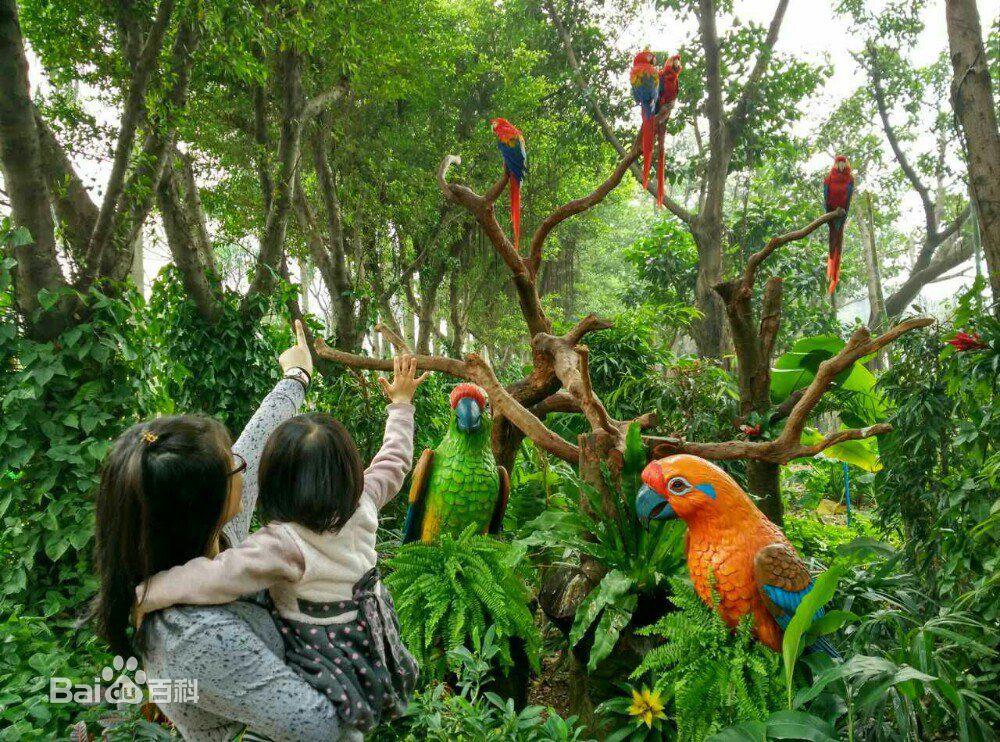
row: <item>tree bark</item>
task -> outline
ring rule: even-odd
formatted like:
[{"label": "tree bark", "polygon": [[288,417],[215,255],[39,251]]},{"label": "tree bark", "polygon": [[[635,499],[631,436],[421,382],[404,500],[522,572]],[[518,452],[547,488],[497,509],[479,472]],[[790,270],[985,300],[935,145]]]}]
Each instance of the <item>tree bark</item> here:
[{"label": "tree bark", "polygon": [[211,325],[218,319],[219,309],[217,298],[216,272],[213,255],[194,177],[189,162],[179,153],[175,153],[159,183],[157,198],[162,221],[171,255],[186,291],[194,303],[200,316]]},{"label": "tree bark", "polygon": [[29,91],[28,68],[15,0],[0,0],[0,163],[11,204],[13,224],[30,232],[30,242],[11,248],[17,263],[14,273],[15,297],[20,314],[27,319],[28,333],[37,340],[51,340],[70,324],[72,305],[68,299],[34,317],[41,308],[38,295],[40,291],[58,291],[67,285],[58,262],[50,196],[43,170],[40,141]]},{"label": "tree bark", "polygon": [[141,52],[134,66],[122,114],[112,167],[94,229],[87,247],[84,288],[99,275],[116,233],[116,224],[119,214],[119,202],[125,190],[126,176],[145,105],[145,97],[160,55],[174,9],[174,0],[162,0],[157,9],[157,14],[143,43]]},{"label": "tree bark", "polygon": [[[983,246],[994,300],[1000,298],[1000,144],[996,108],[983,40],[976,0],[946,0],[946,21],[954,76],[951,89],[953,107],[964,134],[970,189],[979,225],[980,238]],[[999,313],[1000,305],[995,303]]]},{"label": "tree bark", "polygon": [[874,332],[880,332],[885,319],[886,312],[878,261],[877,249],[875,240],[872,201],[871,193],[863,193],[858,200],[858,222],[861,233],[863,251],[866,268],[868,294],[870,311],[867,326]]}]

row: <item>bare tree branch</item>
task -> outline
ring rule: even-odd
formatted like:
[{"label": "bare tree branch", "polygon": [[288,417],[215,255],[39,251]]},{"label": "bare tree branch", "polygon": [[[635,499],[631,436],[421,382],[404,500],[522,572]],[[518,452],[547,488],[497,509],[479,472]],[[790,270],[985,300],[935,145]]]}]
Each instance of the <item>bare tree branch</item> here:
[{"label": "bare tree branch", "polygon": [[[578,448],[566,441],[549,429],[530,411],[519,403],[499,382],[492,369],[478,354],[469,353],[464,361],[439,356],[415,355],[418,370],[438,371],[479,384],[488,394],[494,411],[514,425],[542,449],[571,463],[577,463],[579,458]],[[376,359],[336,350],[328,346],[321,337],[316,339],[315,346],[318,355],[327,360],[337,362],[352,368],[390,371],[394,368],[392,359]]]},{"label": "bare tree branch", "polygon": [[412,354],[412,350],[403,338],[394,330],[387,325],[380,322],[376,324],[374,329],[383,335],[386,339],[393,347],[397,353],[401,353]]},{"label": "bare tree branch", "polygon": [[776,249],[790,242],[801,240],[808,236],[821,226],[835,219],[846,216],[846,210],[838,208],[819,217],[805,227],[772,238],[763,249],[751,255],[748,261],[741,284],[742,291],[747,292],[752,290],[758,268]]},{"label": "bare tree branch", "polygon": [[[603,201],[606,196],[619,185],[625,173],[642,153],[642,139],[640,134],[635,137],[631,150],[622,156],[612,174],[588,195],[568,202],[558,208],[545,218],[534,234],[531,241],[528,267],[532,274],[536,276],[541,266],[544,243],[550,232],[563,221],[575,215],[592,208]],[[656,125],[664,125],[669,118],[673,109],[673,103],[669,107],[656,115]]]},{"label": "bare tree branch", "polygon": [[305,104],[302,113],[303,122],[307,121],[317,115],[328,105],[342,98],[349,91],[347,80],[343,80],[315,95]]},{"label": "bare tree branch", "polygon": [[876,352],[907,332],[933,324],[934,320],[927,318],[914,318],[900,323],[879,337],[872,339],[867,328],[862,327],[857,330],[837,355],[821,363],[813,380],[798,396],[788,415],[788,419],[782,432],[776,439],[769,441],[732,441],[707,443],[687,442],[680,438],[648,437],[644,439],[654,450],[654,455],[666,455],[674,453],[686,453],[716,460],[744,459],[769,462],[782,465],[796,458],[811,456],[839,442],[861,439],[883,434],[892,429],[888,423],[880,423],[866,428],[837,431],[826,436],[816,444],[807,447],[800,442],[808,418],[837,375],[860,359]]}]

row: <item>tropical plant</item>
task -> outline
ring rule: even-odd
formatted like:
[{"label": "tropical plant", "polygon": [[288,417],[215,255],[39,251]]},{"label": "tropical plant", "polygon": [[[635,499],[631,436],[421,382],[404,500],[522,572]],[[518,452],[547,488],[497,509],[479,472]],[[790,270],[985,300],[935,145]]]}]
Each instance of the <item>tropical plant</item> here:
[{"label": "tropical plant", "polygon": [[457,691],[440,682],[418,691],[411,701],[405,716],[395,726],[379,728],[372,737],[375,741],[390,740],[453,742],[460,740],[483,740],[489,742],[583,742],[584,730],[573,716],[563,719],[553,709],[531,704],[520,711],[515,710],[513,702],[483,688],[489,685],[496,658],[503,653],[502,642],[498,641],[494,626],[490,627],[482,637],[473,640],[471,649],[463,646],[449,652],[448,663],[455,670]]},{"label": "tropical plant", "polygon": [[606,742],[658,742],[673,738],[673,728],[669,725],[664,709],[661,691],[644,686],[640,689],[626,683],[620,683],[619,687],[624,693],[604,702],[595,709],[596,713],[610,723],[610,733],[604,738]]},{"label": "tropical plant", "polygon": [[666,701],[668,714],[675,726],[679,740],[703,740],[710,734],[738,720],[763,720],[781,705],[782,687],[778,679],[778,657],[753,637],[751,617],[745,617],[734,631],[724,623],[717,611],[703,603],[687,579],[675,577],[670,580],[671,602],[676,608],[654,624],[641,630],[640,634],[662,638],[664,643],[650,651],[633,673],[633,679],[648,678]]},{"label": "tropical plant", "polygon": [[530,593],[526,584],[531,569],[524,559],[524,549],[478,533],[471,527],[457,537],[445,533],[434,545],[417,542],[402,546],[388,564],[391,570],[384,580],[394,596],[405,644],[420,660],[424,673],[431,677],[441,677],[447,669],[448,653],[483,639],[492,628],[499,647],[497,658],[503,667],[512,666],[511,640],[520,640],[533,667],[537,669],[540,637],[529,608]]},{"label": "tropical plant", "polygon": [[[604,572],[603,577],[578,606],[569,636],[570,646],[578,646],[589,636],[593,637],[587,665],[591,671],[612,652],[623,630],[632,620],[641,596],[662,595],[665,580],[680,570],[683,564],[681,549],[683,534],[682,523],[655,523],[647,530],[639,522],[631,503],[639,484],[639,475],[646,460],[637,426],[632,425],[626,438],[625,462],[620,480],[616,482],[604,471],[607,497],[570,470],[564,473],[565,481],[577,490],[586,507],[573,504],[564,509],[549,509],[524,527],[529,535],[516,543],[526,548],[538,548],[559,560],[588,559],[598,564]],[[607,501],[611,502],[612,512],[608,515],[603,510]]]}]

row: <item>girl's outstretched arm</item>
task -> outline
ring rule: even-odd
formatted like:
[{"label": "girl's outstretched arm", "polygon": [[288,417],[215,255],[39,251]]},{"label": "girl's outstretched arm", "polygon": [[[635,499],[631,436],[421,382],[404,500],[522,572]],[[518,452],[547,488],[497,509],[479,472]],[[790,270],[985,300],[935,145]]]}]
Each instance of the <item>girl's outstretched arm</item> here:
[{"label": "girl's outstretched arm", "polygon": [[305,567],[303,554],[286,527],[275,524],[261,528],[238,545],[224,551],[214,558],[200,557],[157,574],[136,588],[136,613],[141,615],[178,604],[205,605],[228,603],[238,598],[270,587],[280,582],[295,582],[302,578]]},{"label": "girl's outstretched arm", "polygon": [[406,475],[412,467],[413,454],[414,418],[415,408],[409,403],[393,403],[387,406],[388,415],[382,446],[364,473],[364,492],[373,499],[379,509],[389,502],[400,490]]},{"label": "girl's outstretched arm", "polygon": [[412,467],[414,424],[414,408],[411,403],[416,389],[428,377],[429,371],[416,377],[416,359],[412,354],[394,357],[394,370],[392,382],[380,376],[378,381],[384,394],[391,403],[388,407],[388,415],[382,447],[365,472],[364,481],[364,493],[371,497],[380,509],[398,493],[406,475]]}]

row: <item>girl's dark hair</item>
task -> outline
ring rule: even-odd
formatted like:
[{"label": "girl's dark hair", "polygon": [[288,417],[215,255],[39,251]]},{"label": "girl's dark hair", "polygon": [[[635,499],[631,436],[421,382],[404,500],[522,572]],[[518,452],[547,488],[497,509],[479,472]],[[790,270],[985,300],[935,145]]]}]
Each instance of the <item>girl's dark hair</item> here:
[{"label": "girl's dark hair", "polygon": [[207,417],[189,415],[165,417],[131,427],[117,439],[106,461],[97,495],[95,562],[101,584],[94,608],[97,632],[118,655],[127,656],[142,648],[142,632],[135,636],[135,650],[128,637],[136,586],[157,572],[206,554],[221,525],[227,500],[229,475],[233,468],[230,437],[222,423]]},{"label": "girl's dark hair", "polygon": [[341,528],[356,511],[363,489],[363,464],[356,444],[347,429],[333,417],[324,413],[311,413],[296,416],[281,424],[269,437],[263,451],[259,469],[259,514],[262,522],[279,521],[296,523],[316,532],[332,531]]}]

